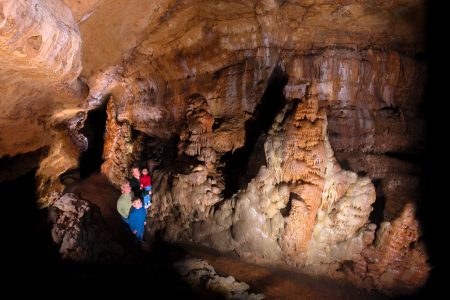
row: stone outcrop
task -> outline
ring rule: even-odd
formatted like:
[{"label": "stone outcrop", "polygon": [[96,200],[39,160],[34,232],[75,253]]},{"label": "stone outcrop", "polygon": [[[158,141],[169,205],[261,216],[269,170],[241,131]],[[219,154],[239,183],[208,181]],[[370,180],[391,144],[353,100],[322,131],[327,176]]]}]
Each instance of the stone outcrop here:
[{"label": "stone outcrop", "polygon": [[59,176],[67,170],[78,166],[78,150],[73,148],[69,139],[67,121],[79,113],[86,93],[86,87],[78,78],[82,68],[81,61],[81,39],[78,26],[73,17],[71,10],[59,1],[19,1],[1,1],[0,6],[0,88],[2,92],[0,98],[0,156],[33,153],[41,149],[47,149],[41,160],[29,165],[30,169],[36,164],[40,166],[37,172],[37,187],[41,206],[46,206],[50,195],[55,192],[62,192],[64,187],[59,181]]},{"label": "stone outcrop", "polygon": [[0,89],[2,93],[0,100],[0,111],[2,116],[0,120],[0,156],[29,152],[51,144],[55,137],[54,131],[58,129],[57,125],[63,123],[77,113],[85,95],[85,90],[81,82],[77,78],[81,71],[81,39],[77,23],[73,18],[71,10],[59,1],[28,1],[16,0],[0,2]]},{"label": "stone outcrop", "polygon": [[68,170],[77,168],[79,151],[73,143],[71,143],[69,136],[60,133],[59,139],[55,139],[55,141],[51,146],[47,156],[40,161],[40,164],[35,176],[36,178],[36,184],[38,200],[38,204],[41,208],[46,207],[51,204],[51,200],[55,194],[62,192],[64,190],[64,186],[59,179],[61,175]]},{"label": "stone outcrop", "polygon": [[374,243],[362,251],[362,255],[367,263],[367,279],[377,287],[389,290],[394,293],[410,293],[414,291],[416,287],[425,284],[428,274],[430,270],[427,263],[427,255],[422,241],[419,240],[420,234],[420,229],[417,221],[415,217],[415,210],[414,205],[408,203],[397,218],[391,222],[384,222],[377,233],[377,237]]},{"label": "stone outcrop", "polygon": [[260,294],[249,293],[248,291],[250,287],[246,282],[237,282],[232,276],[224,277],[220,276],[215,272],[214,268],[205,261],[200,259],[189,258],[173,263],[176,269],[185,279],[188,282],[193,286],[197,288],[215,292],[227,299],[247,299],[254,300],[265,299],[264,295]]},{"label": "stone outcrop", "polygon": [[324,184],[325,160],[324,144],[326,129],[326,118],[323,110],[319,110],[316,90],[311,89],[312,94],[307,95],[302,102],[294,105],[289,117],[278,123],[276,119],[265,145],[266,155],[269,167],[275,173],[276,183],[291,183],[290,191],[290,203],[291,207],[281,242],[284,251],[294,264],[304,264],[304,256],[307,251],[320,202]]},{"label": "stone outcrop", "polygon": [[[423,284],[429,269],[422,246],[406,247],[419,242],[417,223],[410,210],[392,224],[412,223],[408,227],[396,225],[386,233],[391,223],[383,223],[375,241],[376,225],[370,222],[369,218],[376,196],[375,189],[369,178],[341,168],[335,158],[326,134],[327,123],[325,111],[319,107],[319,95],[314,83],[305,93],[301,100],[288,98],[288,102],[276,117],[265,143],[266,166],[262,166],[257,175],[249,184],[230,199],[224,199],[221,192],[224,188],[216,171],[205,164],[194,167],[188,175],[159,172],[154,173],[156,190],[152,210],[157,212],[159,221],[150,225],[151,231],[162,230],[167,240],[174,241],[185,240],[205,244],[224,251],[236,251],[240,256],[254,261],[278,263],[283,261],[307,272],[347,279],[362,287],[377,289],[386,293],[412,292],[411,286],[419,287]],[[375,259],[375,252],[401,261],[395,268],[388,267],[382,259]],[[408,242],[390,246],[391,237],[382,237],[397,234],[403,238],[394,238],[396,242],[402,239]],[[389,256],[383,247],[394,248]],[[191,156],[196,156],[202,151],[192,151]],[[199,104],[200,115],[206,111]],[[418,268],[410,269],[410,263],[416,264]],[[393,283],[404,280],[402,284]]]},{"label": "stone outcrop", "polygon": [[375,190],[369,178],[360,176],[352,172],[343,170],[336,161],[327,139],[325,145],[326,160],[326,167],[324,184],[320,206],[317,213],[316,223],[309,243],[308,256],[306,264],[311,270],[323,272],[325,268],[329,274],[335,272],[343,261],[352,261],[360,258],[362,250],[373,242],[376,225],[369,222],[369,218],[375,198]]},{"label": "stone outcrop", "polygon": [[125,255],[123,247],[112,239],[112,236],[105,224],[98,208],[92,204],[79,198],[73,194],[60,195],[54,193],[51,205],[49,208],[49,219],[52,224],[52,239],[59,247],[59,251],[63,260],[85,263],[116,263],[122,260]]},{"label": "stone outcrop", "polygon": [[105,141],[103,154],[103,158],[105,161],[102,165],[101,169],[102,173],[106,175],[112,183],[119,187],[125,178],[129,176],[131,165],[131,155],[133,151],[131,143],[131,128],[126,122],[119,124],[116,118],[116,112],[113,99],[110,99],[107,106],[107,121],[105,133]]}]

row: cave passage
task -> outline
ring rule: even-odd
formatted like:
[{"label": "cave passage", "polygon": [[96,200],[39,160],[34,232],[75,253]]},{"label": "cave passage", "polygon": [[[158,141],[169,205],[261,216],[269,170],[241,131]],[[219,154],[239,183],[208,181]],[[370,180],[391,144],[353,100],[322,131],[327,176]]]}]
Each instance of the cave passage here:
[{"label": "cave passage", "polygon": [[386,203],[386,198],[382,190],[381,183],[382,183],[381,179],[375,179],[371,181],[374,185],[376,192],[376,199],[374,203],[372,205],[373,209],[369,217],[370,222],[376,224],[378,230],[379,227],[380,229],[380,225],[384,220],[384,211]]},{"label": "cave passage", "polygon": [[81,154],[79,162],[80,177],[85,178],[95,172],[100,170],[101,165],[103,162],[102,156],[103,152],[104,138],[107,117],[106,110],[106,101],[102,106],[88,112],[87,120],[85,120],[84,127],[80,130],[82,134],[86,136],[88,140],[88,149]]},{"label": "cave passage", "polygon": [[[7,251],[3,256],[3,263],[6,259],[8,266],[12,261],[17,269],[28,267],[45,266],[59,262],[59,256],[58,251],[52,241],[51,234],[51,227],[47,220],[47,210],[41,210],[37,208],[36,203],[37,202],[35,176],[37,168],[33,168],[24,174],[12,180],[0,181],[0,193],[7,206],[4,206],[6,210],[2,217],[4,232],[2,235],[2,248]],[[22,276],[30,276],[29,274],[22,274]],[[26,281],[24,277],[21,279]]]},{"label": "cave passage", "polygon": [[192,166],[202,164],[198,159],[184,154],[180,155],[178,153],[178,146],[180,139],[178,135],[173,135],[168,138],[163,138],[151,136],[148,136],[132,128],[132,141],[139,141],[137,144],[140,149],[142,149],[139,160],[132,163],[141,169],[144,167],[149,168],[150,174],[156,169],[177,172],[183,174],[190,174]]},{"label": "cave passage", "polygon": [[260,102],[255,111],[254,116],[245,123],[246,139],[244,146],[238,149],[233,153],[227,153],[222,157],[222,161],[225,165],[223,171],[225,182],[225,189],[223,193],[225,198],[230,197],[240,189],[245,188],[249,181],[256,176],[261,166],[266,164],[264,146],[269,128],[270,128],[277,114],[284,106],[286,102],[283,92],[284,87],[288,81],[288,76],[279,65],[274,68],[269,78],[267,86]]}]

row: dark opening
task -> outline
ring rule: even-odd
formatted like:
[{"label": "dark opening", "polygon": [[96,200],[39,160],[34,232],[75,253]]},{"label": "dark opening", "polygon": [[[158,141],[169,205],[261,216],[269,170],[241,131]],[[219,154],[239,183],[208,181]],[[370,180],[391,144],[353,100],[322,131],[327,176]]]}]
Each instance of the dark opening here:
[{"label": "dark opening", "polygon": [[8,180],[9,181],[13,180],[20,176],[27,174],[32,169],[38,168],[40,162],[44,157],[48,155],[49,147],[43,147],[33,151],[26,153],[16,155],[12,157],[7,155],[0,158],[0,182]]},{"label": "dark opening", "polygon": [[158,169],[168,171],[174,171],[175,173],[190,174],[192,167],[202,163],[195,158],[184,154],[178,156],[178,144],[180,139],[178,135],[174,135],[169,138],[150,137],[137,131],[133,130],[133,135],[136,134],[136,139],[140,139],[140,147],[142,147],[142,151],[139,159],[140,160],[134,163],[141,168],[145,166],[146,168],[148,160],[156,164],[155,169]]},{"label": "dark opening", "polygon": [[375,179],[372,181],[375,187],[376,191],[376,199],[373,205],[372,204],[373,209],[369,217],[369,220],[373,223],[377,225],[377,229],[380,228],[380,224],[384,219],[384,211],[386,202],[386,198],[382,191],[381,185],[382,181],[381,179]]},{"label": "dark opening", "polygon": [[390,106],[386,107],[382,107],[380,110],[380,113],[384,114],[397,115],[397,117],[400,113],[400,109],[397,107]]},{"label": "dark opening", "polygon": [[335,152],[335,157],[337,161],[341,167],[342,169],[347,170],[355,171],[356,170],[352,169],[349,161],[346,156],[347,154],[348,153],[344,153],[336,151]]},{"label": "dark opening", "polygon": [[264,149],[264,143],[266,139],[267,133],[272,124],[277,113],[284,107],[286,100],[283,93],[283,89],[288,81],[288,77],[281,67],[277,65],[269,78],[267,87],[260,102],[255,111],[254,116],[245,123],[246,139],[244,146],[233,153],[228,153],[221,158],[224,164],[223,173],[225,181],[225,189],[223,192],[224,197],[230,197],[240,189],[245,187],[248,183],[257,173],[262,165],[266,164]]},{"label": "dark opening", "polygon": [[431,298],[436,299],[446,299],[448,292],[448,284],[450,280],[448,269],[448,252],[447,247],[443,246],[443,232],[448,226],[446,222],[448,218],[448,201],[443,200],[443,191],[448,184],[448,176],[442,176],[442,171],[449,168],[447,147],[443,146],[447,137],[441,133],[443,129],[448,127],[448,111],[445,107],[445,96],[446,90],[442,88],[449,84],[446,76],[442,76],[447,70],[447,49],[441,47],[441,39],[434,33],[446,23],[446,12],[442,3],[438,1],[426,1],[427,15],[425,32],[427,37],[425,55],[427,66],[427,78],[425,86],[424,105],[424,111],[426,119],[426,148],[421,162],[423,167],[421,196],[417,204],[417,217],[420,223],[423,234],[423,239],[430,257],[430,263],[432,267],[431,274],[425,286],[417,295],[417,299]]},{"label": "dark opening", "polygon": [[77,182],[80,178],[80,173],[79,169],[69,169],[69,170],[60,175],[59,178],[61,183],[67,186],[69,186]]},{"label": "dark opening", "polygon": [[98,108],[94,110],[89,111],[88,115],[83,128],[79,131],[88,138],[88,149],[80,155],[80,174],[81,178],[85,178],[94,172],[99,171],[100,167],[103,162],[102,156],[103,150],[104,140],[104,136],[106,125],[107,114],[106,113],[106,101],[105,104]]},{"label": "dark opening", "polygon": [[362,177],[363,176],[367,176],[367,171],[363,170],[361,170],[357,172],[357,175]]},{"label": "dark opening", "polygon": [[292,207],[292,201],[303,201],[298,194],[290,192],[289,199],[287,204],[284,208],[280,210],[280,214],[281,213],[283,217],[288,217],[291,211]]},{"label": "dark opening", "polygon": [[2,255],[3,266],[9,265],[13,262],[15,270],[21,270],[22,276],[27,274],[24,268],[28,270],[51,263],[56,263],[59,259],[58,252],[53,243],[51,237],[50,225],[47,221],[47,211],[38,209],[36,205],[35,182],[35,175],[37,168],[35,168],[22,175],[13,180],[5,181],[0,182],[0,193],[8,203],[7,210],[2,217],[4,232],[2,235],[2,248],[9,253]]},{"label": "dark opening", "polygon": [[421,155],[419,154],[412,153],[396,152],[386,152],[385,155],[389,157],[395,158],[401,160],[409,162],[420,163],[422,159]]}]

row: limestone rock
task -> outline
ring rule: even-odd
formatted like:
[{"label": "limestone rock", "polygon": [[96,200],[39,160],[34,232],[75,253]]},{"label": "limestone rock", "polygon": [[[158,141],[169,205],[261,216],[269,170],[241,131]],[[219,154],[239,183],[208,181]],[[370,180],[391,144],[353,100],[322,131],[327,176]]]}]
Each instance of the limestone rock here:
[{"label": "limestone rock", "polygon": [[[370,262],[374,265],[369,267],[369,252],[379,243],[385,245],[389,242],[375,242],[376,225],[369,222],[369,218],[376,195],[374,186],[369,178],[341,168],[335,157],[326,133],[327,121],[324,111],[320,109],[317,85],[313,83],[303,91],[301,100],[291,99],[276,117],[265,143],[266,166],[262,166],[256,176],[248,183],[247,187],[239,191],[229,199],[221,199],[220,194],[212,193],[212,186],[222,180],[214,172],[215,165],[208,167],[200,165],[192,169],[189,174],[154,173],[165,179],[154,182],[159,188],[154,194],[155,209],[164,221],[158,224],[158,230],[164,230],[165,238],[171,241],[193,241],[225,251],[235,250],[241,257],[254,261],[277,263],[284,261],[307,272],[318,274],[327,274],[335,278],[345,279],[365,288],[374,288],[387,293],[391,293],[392,276],[371,275],[370,268],[377,270],[379,261]],[[417,272],[404,283],[409,288],[423,284],[429,269],[424,260]],[[421,249],[413,257],[427,257]],[[399,258],[399,251],[393,251],[393,256]],[[409,274],[405,268],[400,274]],[[403,231],[400,236],[409,234]],[[200,152],[205,148],[199,147]]]},{"label": "limestone rock", "polygon": [[52,238],[55,243],[59,245],[59,251],[63,259],[83,263],[112,263],[120,261],[125,253],[121,245],[114,241],[101,216],[98,208],[86,201],[78,198],[75,194],[64,194],[56,199],[49,208],[49,218],[52,224]]},{"label": "limestone rock", "polygon": [[78,27],[69,8],[59,1],[37,1],[9,0],[0,2],[0,89],[3,93],[0,97],[0,111],[2,116],[0,120],[0,156],[29,152],[53,143],[55,127],[76,114],[82,101],[85,91],[83,85],[77,78],[81,71],[81,40]]},{"label": "limestone rock", "polygon": [[[150,233],[160,231],[167,241],[193,241],[223,250],[233,250],[249,260],[276,263],[284,262],[310,272],[346,279],[360,286],[388,293],[409,292],[423,284],[429,273],[425,250],[420,241],[420,226],[413,215],[411,205],[417,201],[421,169],[418,161],[425,144],[425,120],[422,111],[426,64],[420,58],[425,46],[423,26],[425,0],[389,1],[234,1],[56,0],[2,0],[0,7],[0,156],[31,155],[38,149],[50,149],[40,161],[37,182],[40,204],[45,207],[54,203],[63,188],[58,176],[77,166],[79,153],[90,146],[80,131],[90,110],[98,108],[108,101],[102,172],[117,186],[128,174],[131,163],[142,162],[152,167],[154,178],[154,199],[152,209],[159,216],[149,223]],[[253,170],[249,174],[247,166],[236,166],[244,179],[236,190],[229,186],[227,169],[233,157],[251,148],[256,154],[248,164]],[[54,234],[63,245],[63,254],[82,259],[96,256],[81,246],[79,256],[73,254],[75,235],[84,230],[73,229],[70,234]],[[374,201],[385,201],[380,229],[370,215]],[[73,216],[72,206],[60,204]],[[414,261],[418,268],[406,267]],[[254,135],[257,142],[250,145]]]},{"label": "limestone rock", "polygon": [[247,290],[251,287],[244,282],[238,282],[232,276],[224,277],[217,275],[213,267],[203,260],[194,258],[189,258],[174,263],[174,265],[177,270],[189,283],[195,287],[213,291],[223,295],[227,299],[250,299],[254,300],[265,299],[264,295],[260,294],[249,293]]},{"label": "limestone rock", "polygon": [[413,293],[417,286],[423,285],[427,279],[427,275],[430,270],[427,261],[426,251],[423,244],[419,240],[420,230],[418,226],[418,222],[415,218],[415,207],[410,204],[405,206],[401,214],[396,219],[391,222],[382,223],[374,244],[366,248],[362,253],[363,257],[367,262],[367,275],[372,281],[375,287],[382,288],[383,290],[393,294]]},{"label": "limestone rock", "polygon": [[46,207],[52,203],[52,194],[63,192],[64,186],[59,179],[62,174],[69,169],[74,169],[78,167],[78,160],[79,150],[71,142],[68,136],[60,133],[59,136],[51,146],[47,156],[41,161],[35,177],[36,177],[38,198],[38,203],[40,207]]},{"label": "limestone rock", "polygon": [[130,125],[124,122],[120,123],[117,120],[117,112],[114,103],[114,99],[109,99],[107,106],[107,120],[105,132],[103,155],[104,162],[101,167],[102,173],[106,175],[112,183],[118,187],[130,174],[132,157],[131,154],[133,152],[131,138],[131,130]]}]

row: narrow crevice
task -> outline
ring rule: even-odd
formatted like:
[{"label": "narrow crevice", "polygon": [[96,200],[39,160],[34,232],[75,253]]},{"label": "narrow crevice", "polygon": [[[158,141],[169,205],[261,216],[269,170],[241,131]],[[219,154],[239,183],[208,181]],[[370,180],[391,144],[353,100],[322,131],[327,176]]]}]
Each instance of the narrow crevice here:
[{"label": "narrow crevice", "polygon": [[224,197],[230,197],[240,189],[245,187],[252,178],[254,178],[262,165],[266,164],[266,160],[264,150],[264,145],[268,131],[272,124],[278,112],[284,107],[286,100],[283,93],[283,89],[288,81],[288,77],[281,67],[277,65],[274,69],[268,81],[267,87],[260,102],[255,111],[254,115],[245,123],[246,139],[244,146],[233,153],[228,153],[223,156],[221,162],[224,164],[223,173],[225,181],[225,188],[223,192]]},{"label": "narrow crevice", "polygon": [[66,186],[73,184],[79,180],[80,178],[80,171],[77,167],[76,169],[70,169],[65,172],[59,176],[59,179],[62,184]]},{"label": "narrow crevice", "polygon": [[289,198],[288,202],[285,207],[280,210],[280,214],[281,213],[284,218],[285,216],[285,218],[289,216],[292,208],[292,201],[302,201],[302,200],[298,194],[291,192],[289,196]]},{"label": "narrow crevice", "polygon": [[102,156],[103,152],[104,138],[107,117],[106,110],[106,102],[101,106],[88,112],[88,115],[83,127],[80,131],[88,140],[88,149],[80,155],[79,165],[80,177],[85,178],[95,172],[100,170],[101,165],[103,162]]},{"label": "narrow crevice", "polygon": [[396,158],[396,159],[408,162],[418,163],[422,161],[422,158],[420,154],[409,153],[399,152],[386,152],[385,154],[387,157]]},{"label": "narrow crevice", "polygon": [[375,187],[376,193],[376,199],[373,205],[372,204],[373,209],[369,217],[370,222],[376,224],[378,229],[380,226],[381,222],[383,222],[384,218],[384,211],[386,203],[386,198],[383,192],[381,187],[382,185],[382,180],[380,179],[375,179],[372,181]]}]

